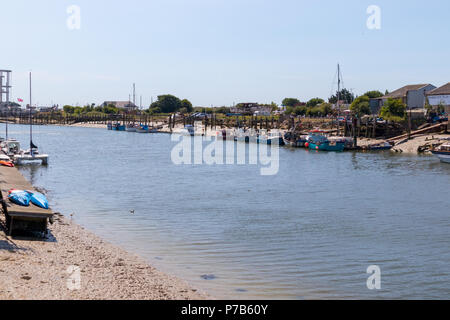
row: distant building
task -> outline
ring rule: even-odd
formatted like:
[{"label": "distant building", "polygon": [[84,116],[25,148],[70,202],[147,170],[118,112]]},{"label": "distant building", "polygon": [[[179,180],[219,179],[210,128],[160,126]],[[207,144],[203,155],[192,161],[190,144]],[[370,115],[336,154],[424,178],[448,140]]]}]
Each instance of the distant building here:
[{"label": "distant building", "polygon": [[[431,91],[427,92],[426,96],[427,96],[429,104],[434,107],[442,105],[445,109],[445,111],[450,117],[450,83],[448,83],[444,85]],[[450,130],[450,123],[449,121],[448,129]]]},{"label": "distant building", "polygon": [[230,108],[231,113],[241,114],[246,115],[256,115],[260,116],[265,115],[270,115],[272,111],[272,106],[270,105],[261,105],[257,103],[240,103],[235,107]]},{"label": "distant building", "polygon": [[129,110],[130,111],[138,109],[138,106],[137,106],[133,103],[129,101],[106,101],[100,105],[103,107],[105,107],[109,105],[114,105],[116,108],[121,109]]},{"label": "distant building", "polygon": [[370,99],[370,106],[373,113],[379,113],[380,109],[388,99],[399,99],[406,105],[408,109],[424,109],[426,101],[426,93],[437,88],[431,84],[418,84],[416,85],[408,85],[394,91],[380,98]]},{"label": "distant building", "polygon": [[58,107],[59,106],[55,105],[51,107],[39,107],[39,112],[45,112],[43,113],[50,112],[58,111]]},{"label": "distant building", "polygon": [[13,114],[21,114],[19,113],[23,110],[19,104],[13,103],[1,102],[0,105],[0,113],[6,114],[4,113]]}]

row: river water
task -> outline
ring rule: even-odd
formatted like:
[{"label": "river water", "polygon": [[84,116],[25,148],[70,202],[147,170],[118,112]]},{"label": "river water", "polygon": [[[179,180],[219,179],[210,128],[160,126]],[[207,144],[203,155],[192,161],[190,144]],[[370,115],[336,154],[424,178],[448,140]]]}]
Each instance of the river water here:
[{"label": "river water", "polygon": [[[386,153],[321,153],[299,149],[279,148],[279,173],[269,176],[261,175],[259,165],[174,165],[170,154],[176,144],[168,134],[141,134],[85,128],[43,126],[34,128],[34,142],[51,158],[48,166],[24,166],[20,170],[36,186],[46,189],[53,209],[67,215],[74,213],[74,220],[105,239],[143,257],[160,269],[180,277],[218,298],[249,299],[358,299],[450,299],[450,166],[441,163],[432,156],[409,156]],[[381,290],[369,290],[367,267],[377,265],[380,271]],[[19,139],[25,147],[28,142],[28,126],[9,125],[10,136]]]}]

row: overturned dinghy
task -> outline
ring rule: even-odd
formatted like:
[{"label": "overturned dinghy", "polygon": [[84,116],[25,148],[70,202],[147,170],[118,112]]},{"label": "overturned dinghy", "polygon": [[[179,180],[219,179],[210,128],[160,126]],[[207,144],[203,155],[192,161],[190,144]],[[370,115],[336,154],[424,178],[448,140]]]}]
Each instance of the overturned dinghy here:
[{"label": "overturned dinghy", "polygon": [[33,193],[29,192],[30,196],[30,201],[35,205],[41,208],[45,209],[49,209],[49,206],[47,198],[42,194],[38,192]]},{"label": "overturned dinghy", "polygon": [[29,206],[31,200],[31,196],[29,192],[22,190],[17,190],[13,189],[9,191],[8,199],[12,202],[18,205],[23,206]]},{"label": "overturned dinghy", "polygon": [[23,206],[29,206],[30,202],[38,207],[45,209],[49,209],[49,204],[47,198],[42,194],[38,192],[31,192],[29,191],[13,189],[9,191],[8,199],[12,202],[18,205]]}]

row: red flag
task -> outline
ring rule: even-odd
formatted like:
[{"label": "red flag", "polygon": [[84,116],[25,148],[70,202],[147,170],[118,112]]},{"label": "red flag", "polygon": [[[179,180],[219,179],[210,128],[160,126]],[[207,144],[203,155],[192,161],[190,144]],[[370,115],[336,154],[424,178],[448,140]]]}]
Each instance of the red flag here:
[{"label": "red flag", "polygon": [[18,98],[18,102],[23,102],[23,99]]}]

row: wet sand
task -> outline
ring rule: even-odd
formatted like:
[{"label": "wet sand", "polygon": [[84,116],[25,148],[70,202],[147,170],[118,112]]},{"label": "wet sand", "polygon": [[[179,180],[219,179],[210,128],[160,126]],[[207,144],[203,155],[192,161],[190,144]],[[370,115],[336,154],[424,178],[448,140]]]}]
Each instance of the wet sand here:
[{"label": "wet sand", "polygon": [[49,226],[50,232],[45,240],[19,237],[10,238],[5,235],[4,226],[4,217],[2,213],[0,220],[0,300],[24,299],[31,300],[37,299],[50,300],[129,300],[133,299],[144,300],[194,300],[210,298],[207,294],[199,291],[178,278],[162,273],[148,264],[145,260],[118,247],[109,244],[85,229],[59,214],[55,215],[54,224]]}]

